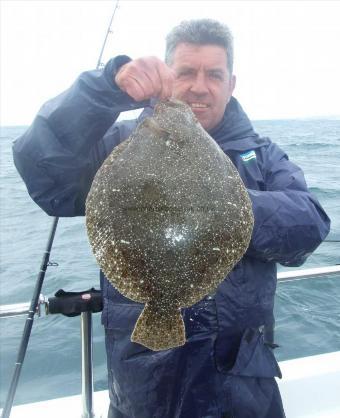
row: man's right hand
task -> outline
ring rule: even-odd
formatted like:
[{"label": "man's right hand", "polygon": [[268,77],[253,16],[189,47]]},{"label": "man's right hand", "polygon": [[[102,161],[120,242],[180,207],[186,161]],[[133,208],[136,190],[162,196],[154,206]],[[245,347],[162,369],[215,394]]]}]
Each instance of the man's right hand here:
[{"label": "man's right hand", "polygon": [[136,59],[129,62],[121,67],[115,77],[115,81],[119,88],[137,101],[146,100],[152,98],[157,98],[163,100],[170,98],[172,94],[172,90],[175,77],[173,70],[157,57],[150,56]]}]

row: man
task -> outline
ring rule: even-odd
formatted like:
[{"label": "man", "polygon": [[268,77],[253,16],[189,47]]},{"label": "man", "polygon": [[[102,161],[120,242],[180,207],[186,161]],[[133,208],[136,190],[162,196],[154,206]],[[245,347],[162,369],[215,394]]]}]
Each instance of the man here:
[{"label": "man", "polygon": [[33,199],[50,215],[65,216],[83,215],[85,200],[93,178],[100,165],[113,148],[128,137],[138,121],[114,123],[121,111],[145,107],[139,121],[152,113],[151,98],[164,99],[173,96],[188,103],[200,122],[235,164],[247,188],[252,202],[255,221],[251,242],[246,254],[213,295],[183,311],[187,337],[186,345],[171,350],[153,352],[129,340],[142,306],[123,297],[101,276],[104,306],[102,320],[105,329],[111,403],[109,418],[279,418],[284,416],[281,399],[274,377],[281,373],[271,351],[265,343],[260,329],[273,323],[273,308],[276,285],[276,263],[291,266],[300,266],[326,236],[329,230],[329,219],[315,198],[309,193],[301,170],[291,162],[282,150],[267,138],[260,138],[254,131],[248,118],[232,94],[235,86],[232,37],[228,28],[216,21],[202,20],[183,22],[167,36],[166,63],[154,57],[133,60],[123,55],[110,60],[103,70],[83,73],[71,88],[43,106],[31,127],[14,145],[14,161]]}]

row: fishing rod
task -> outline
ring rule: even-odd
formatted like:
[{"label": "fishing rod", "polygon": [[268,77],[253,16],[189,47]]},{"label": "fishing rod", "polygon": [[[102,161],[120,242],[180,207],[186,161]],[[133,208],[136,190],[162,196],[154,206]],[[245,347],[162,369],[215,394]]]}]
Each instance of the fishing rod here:
[{"label": "fishing rod", "polygon": [[116,0],[115,6],[112,14],[104,40],[99,57],[97,63],[96,69],[99,69],[104,66],[103,65],[102,60],[102,56],[104,52],[107,41],[109,35],[113,33],[112,26],[112,25],[115,15],[117,8],[118,10],[119,0]]},{"label": "fishing rod", "polygon": [[13,374],[9,391],[5,403],[1,417],[4,418],[9,418],[11,410],[22,367],[24,360],[33,324],[35,314],[38,306],[40,294],[44,279],[49,263],[49,259],[52,246],[59,218],[55,217],[51,228],[45,252],[44,252],[33,295],[30,305],[29,311],[27,316],[21,341],[17,358],[15,365],[15,369]]},{"label": "fishing rod", "polygon": [[[54,217],[53,220],[49,235],[46,249],[43,256],[35,287],[26,320],[15,367],[8,393],[1,416],[1,418],[9,418],[11,411],[21,371],[28,345],[34,320],[34,316],[37,311],[39,303],[39,299],[45,276],[49,263],[49,259],[56,231],[59,219],[59,217]],[[119,0],[116,0],[115,5],[108,27],[98,60],[96,68],[98,70],[103,66],[102,62],[102,58],[109,34],[113,33],[112,29],[112,25],[116,11],[118,8]]]}]

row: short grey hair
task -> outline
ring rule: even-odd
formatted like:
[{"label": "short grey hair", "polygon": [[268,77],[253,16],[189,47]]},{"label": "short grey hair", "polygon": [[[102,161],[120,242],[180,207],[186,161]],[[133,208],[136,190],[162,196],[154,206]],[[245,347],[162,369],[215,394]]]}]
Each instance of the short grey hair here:
[{"label": "short grey hair", "polygon": [[233,57],[234,53],[233,49],[233,37],[229,27],[216,20],[205,18],[207,19],[199,19],[183,21],[177,26],[170,31],[166,38],[166,44],[165,61],[168,65],[172,64],[174,52],[177,46],[181,43],[188,43],[198,45],[216,45],[220,46],[226,50],[227,60],[227,66],[231,75],[233,71]]}]

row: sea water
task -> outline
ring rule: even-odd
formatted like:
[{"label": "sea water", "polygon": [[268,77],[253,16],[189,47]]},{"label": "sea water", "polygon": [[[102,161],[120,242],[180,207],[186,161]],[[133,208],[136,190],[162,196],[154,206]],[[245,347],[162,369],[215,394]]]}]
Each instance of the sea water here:
[{"label": "sea water", "polygon": [[[45,214],[29,197],[24,184],[17,173],[12,160],[11,145],[13,140],[25,131],[26,127],[2,127],[1,131],[0,212],[0,253],[1,263],[0,304],[30,302],[53,219]],[[340,350],[340,276],[299,281],[278,283],[275,310],[276,321],[275,342],[280,345],[275,351],[276,359],[281,360]],[[317,197],[332,220],[332,228],[328,240],[340,241],[340,120],[279,120],[254,122],[255,129],[263,136],[268,136],[285,150],[291,160],[303,168],[309,188]],[[81,390],[80,374],[81,368],[80,317],[69,318],[59,315],[43,316],[35,319],[14,403],[23,403],[76,394]],[[99,286],[98,269],[87,240],[83,218],[64,218],[59,221],[50,260],[59,265],[48,268],[42,293],[50,298],[60,288],[70,291],[83,290]],[[0,318],[0,405],[3,405],[13,371],[26,317]],[[103,332],[100,322],[100,314],[95,314],[93,318],[94,338],[94,381],[96,390],[107,388],[106,363]],[[326,266],[340,263],[340,242],[324,242],[302,267]]]}]

